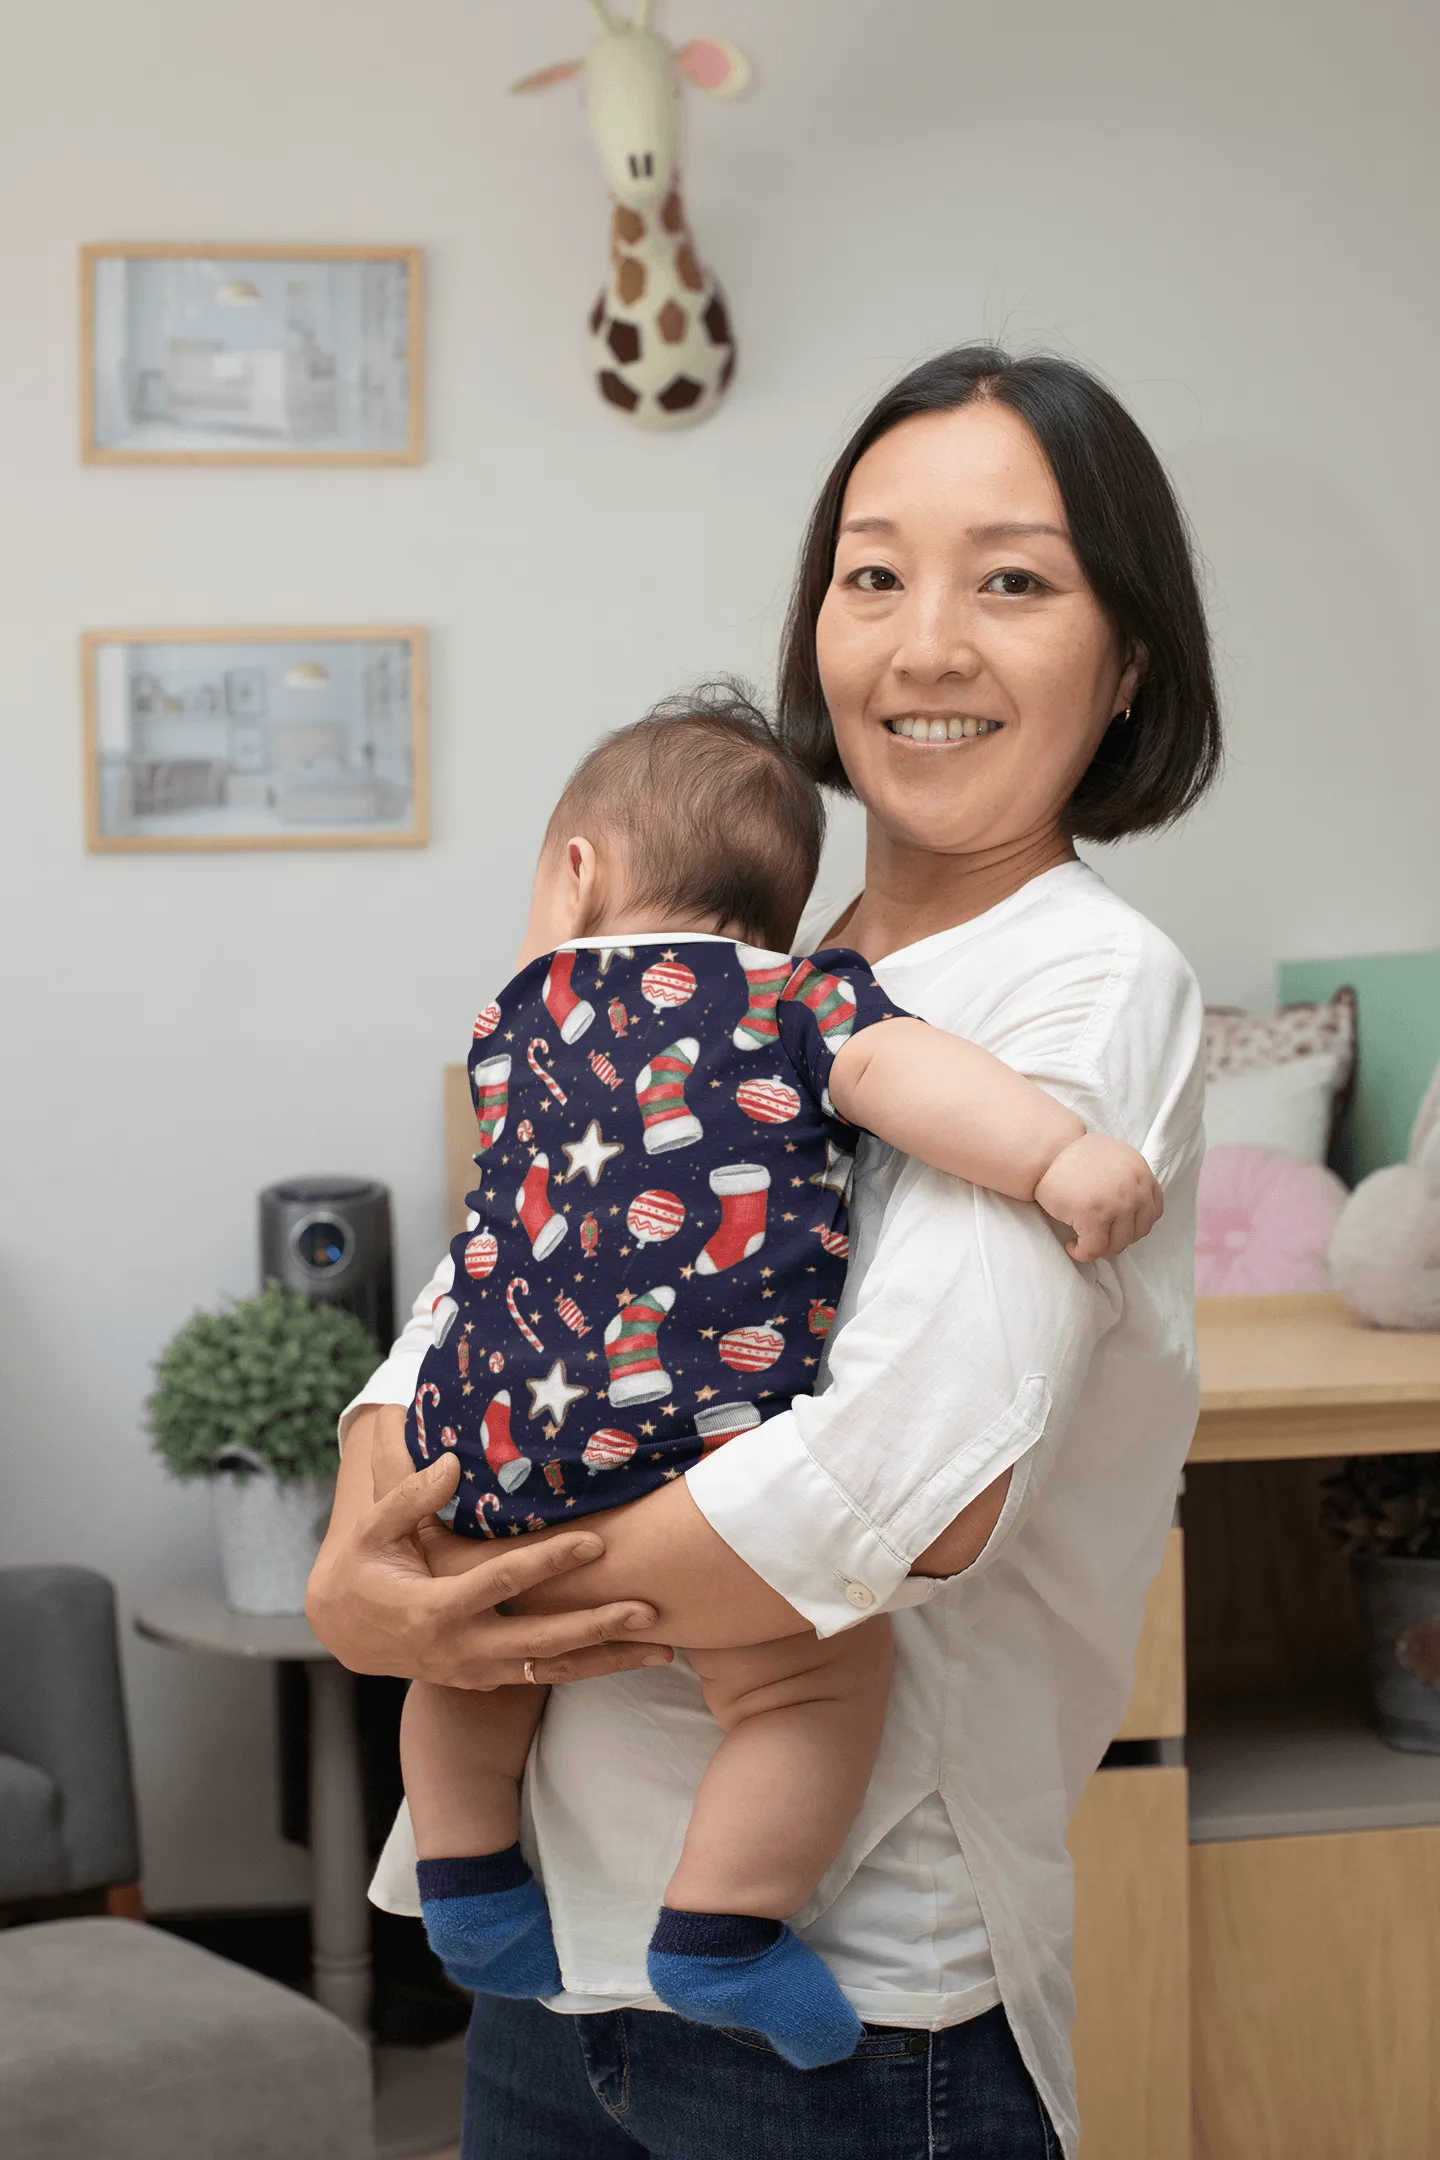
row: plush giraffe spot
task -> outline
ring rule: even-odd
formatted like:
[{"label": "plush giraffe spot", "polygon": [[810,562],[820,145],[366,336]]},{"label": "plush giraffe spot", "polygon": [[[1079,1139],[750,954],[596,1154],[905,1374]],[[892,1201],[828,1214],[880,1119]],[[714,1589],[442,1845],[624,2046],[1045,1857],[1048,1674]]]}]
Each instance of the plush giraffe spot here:
[{"label": "plush giraffe spot", "polygon": [[673,298],[668,300],[658,314],[657,323],[663,341],[668,344],[677,344],[683,340],[688,326],[688,318],[684,309]]},{"label": "plush giraffe spot", "polygon": [[617,275],[617,289],[621,301],[627,305],[632,305],[640,299],[645,289],[647,272],[644,264],[634,257],[625,256],[619,260]]},{"label": "plush giraffe spot", "polygon": [[676,269],[683,284],[691,291],[702,290],[704,281],[702,272],[688,241],[678,248],[676,256]]},{"label": "plush giraffe spot", "polygon": [[681,375],[674,378],[657,396],[657,403],[668,412],[677,412],[687,410],[695,405],[704,395],[704,386],[688,376]]},{"label": "plush giraffe spot", "polygon": [[617,204],[614,215],[614,231],[617,239],[632,246],[643,236],[646,229],[644,218],[632,207]]},{"label": "plush giraffe spot", "polygon": [[589,327],[592,334],[598,334],[604,319],[604,297],[603,292],[597,299],[589,317]]},{"label": "plush giraffe spot", "polygon": [[729,344],[731,336],[727,312],[721,296],[716,292],[705,311],[702,318],[707,334],[713,344]]},{"label": "plush giraffe spot", "polygon": [[607,342],[617,361],[623,364],[630,364],[640,359],[642,347],[641,335],[637,325],[619,319],[612,321],[607,336]]},{"label": "plush giraffe spot", "polygon": [[639,394],[626,384],[613,371],[606,369],[599,374],[598,383],[602,396],[608,401],[626,411],[633,411],[639,402]]},{"label": "plush giraffe spot", "polygon": [[678,192],[672,189],[663,207],[661,214],[661,223],[667,232],[674,234],[683,229],[684,216]]}]

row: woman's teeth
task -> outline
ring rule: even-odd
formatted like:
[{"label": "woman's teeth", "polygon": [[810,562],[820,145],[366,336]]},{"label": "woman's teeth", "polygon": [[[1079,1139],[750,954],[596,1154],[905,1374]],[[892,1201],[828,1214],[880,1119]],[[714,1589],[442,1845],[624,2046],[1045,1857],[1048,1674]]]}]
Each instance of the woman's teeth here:
[{"label": "woman's teeth", "polygon": [[936,743],[976,737],[998,730],[1000,723],[984,719],[951,717],[930,719],[920,716],[909,716],[889,721],[888,726],[892,732],[913,741]]}]

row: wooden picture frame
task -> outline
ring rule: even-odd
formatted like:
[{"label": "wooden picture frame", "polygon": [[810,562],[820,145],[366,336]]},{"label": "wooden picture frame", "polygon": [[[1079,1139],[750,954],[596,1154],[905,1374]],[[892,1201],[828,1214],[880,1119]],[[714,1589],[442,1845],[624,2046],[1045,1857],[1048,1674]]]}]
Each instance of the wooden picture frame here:
[{"label": "wooden picture frame", "polygon": [[[112,243],[80,249],[80,439],[83,464],[129,466],[404,466],[424,462],[424,253],[413,247],[212,243]],[[195,265],[189,279],[142,278],[144,265]],[[166,335],[172,310],[190,336]],[[302,279],[303,264],[330,275]],[[158,324],[146,324],[146,304],[158,311]],[[343,321],[353,342],[340,351]],[[352,291],[342,274],[348,266],[355,273]]]},{"label": "wooden picture frame", "polygon": [[96,630],[82,634],[81,657],[87,848],[100,853],[424,846],[429,838],[427,638],[418,626],[224,627]]}]

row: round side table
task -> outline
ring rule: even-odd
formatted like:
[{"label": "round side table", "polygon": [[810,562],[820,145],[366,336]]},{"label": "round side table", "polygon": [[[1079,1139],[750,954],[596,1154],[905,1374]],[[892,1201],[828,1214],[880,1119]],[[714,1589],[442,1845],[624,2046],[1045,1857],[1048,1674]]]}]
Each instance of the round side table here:
[{"label": "round side table", "polygon": [[369,1872],[364,1823],[354,1676],[331,1657],[302,1615],[252,1616],[230,1611],[217,1590],[177,1589],[150,1596],[135,1617],[136,1631],[151,1641],[194,1652],[252,1659],[303,1661],[307,1666],[311,1712],[310,1753],[311,1898],[313,1991],[316,1999],[358,2031],[367,2033],[371,2003],[370,1922],[366,1895]]}]

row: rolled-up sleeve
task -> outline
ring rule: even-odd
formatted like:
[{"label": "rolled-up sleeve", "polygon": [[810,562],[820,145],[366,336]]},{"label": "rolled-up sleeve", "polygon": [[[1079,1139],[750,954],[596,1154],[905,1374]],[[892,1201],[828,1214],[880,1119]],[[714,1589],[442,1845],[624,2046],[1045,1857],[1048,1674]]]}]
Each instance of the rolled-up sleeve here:
[{"label": "rolled-up sleeve", "polygon": [[452,1289],[454,1278],[454,1260],[447,1254],[414,1301],[409,1318],[388,1355],[341,1414],[338,1425],[338,1439],[342,1449],[351,1424],[363,1408],[379,1405],[402,1405],[408,1407],[414,1397],[423,1360],[432,1342],[432,1314],[435,1301]]},{"label": "rolled-up sleeve", "polygon": [[[1119,1316],[1119,1290],[1108,1266],[1075,1267],[1042,1212],[907,1162],[884,1206],[875,1251],[854,1298],[843,1305],[821,1390],[710,1455],[687,1475],[692,1496],[718,1535],[824,1635],[934,1594],[940,1584],[907,1576],[911,1563],[968,1505],[1047,1437],[1063,1432],[1097,1343]],[[1024,1502],[1014,1490],[995,1537],[1002,1541]]]}]

